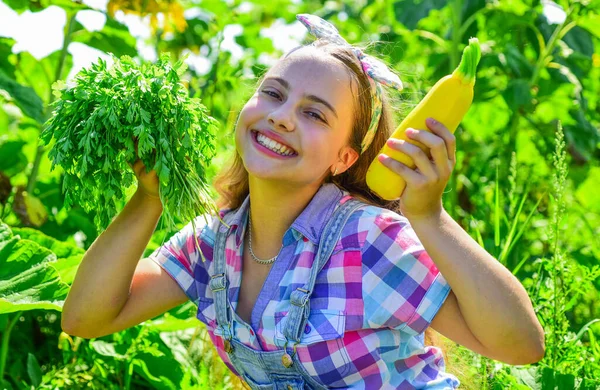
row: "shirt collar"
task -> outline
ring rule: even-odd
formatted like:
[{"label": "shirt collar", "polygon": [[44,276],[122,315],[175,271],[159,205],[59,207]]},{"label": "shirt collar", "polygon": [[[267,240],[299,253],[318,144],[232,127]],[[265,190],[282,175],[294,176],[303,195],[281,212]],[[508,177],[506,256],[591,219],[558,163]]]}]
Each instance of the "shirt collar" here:
[{"label": "shirt collar", "polygon": [[[335,208],[344,195],[344,192],[333,183],[324,183],[313,197],[309,203],[301,213],[295,220],[284,236],[284,246],[303,237],[305,237],[314,244],[318,246],[321,235],[326,223],[332,215]],[[235,210],[230,225],[234,231],[236,236],[236,244],[239,248],[243,238],[244,226],[247,220],[247,216],[249,208],[249,194],[239,208]]]}]

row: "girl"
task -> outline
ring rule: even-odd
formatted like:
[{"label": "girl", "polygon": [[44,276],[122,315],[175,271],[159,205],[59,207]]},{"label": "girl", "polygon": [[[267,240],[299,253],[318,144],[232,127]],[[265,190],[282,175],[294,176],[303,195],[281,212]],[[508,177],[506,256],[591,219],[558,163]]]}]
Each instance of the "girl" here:
[{"label": "girl", "polygon": [[[138,190],[117,218],[86,252],[63,309],[62,325],[65,332],[87,338],[98,337],[139,324],[191,299],[198,307],[197,318],[205,324],[222,360],[253,389],[353,388],[358,389],[449,389],[458,387],[458,379],[445,371],[441,349],[424,345],[423,333],[429,326],[479,354],[511,364],[525,364],[539,361],[544,353],[544,335],[528,297],[518,280],[470,237],[443,209],[441,197],[455,164],[455,139],[443,124],[431,119],[427,125],[432,132],[412,130],[409,136],[430,148],[430,157],[412,144],[393,139],[388,144],[413,158],[417,166],[413,170],[384,155],[377,155],[393,130],[388,100],[380,84],[401,88],[400,80],[379,62],[346,43],[332,25],[310,14],[297,17],[319,39],[313,44],[292,50],[267,72],[256,91],[241,111],[235,128],[236,149],[233,164],[215,180],[219,195],[220,219],[199,217],[196,232],[189,224],[149,257],[139,261],[162,212],[155,172],[146,173],[140,160],[133,167],[139,180]],[[365,184],[365,174],[373,158],[377,158],[408,182],[399,202],[386,202],[377,197]],[[194,235],[199,239],[201,253],[196,250]]]}]

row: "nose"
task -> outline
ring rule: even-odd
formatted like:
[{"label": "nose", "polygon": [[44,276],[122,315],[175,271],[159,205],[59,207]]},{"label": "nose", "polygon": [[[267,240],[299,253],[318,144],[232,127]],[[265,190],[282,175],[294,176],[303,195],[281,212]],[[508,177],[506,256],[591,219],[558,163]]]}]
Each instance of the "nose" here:
[{"label": "nose", "polygon": [[268,114],[267,118],[269,123],[275,128],[287,131],[293,131],[295,127],[294,116],[294,105],[290,103],[285,103],[279,106]]}]

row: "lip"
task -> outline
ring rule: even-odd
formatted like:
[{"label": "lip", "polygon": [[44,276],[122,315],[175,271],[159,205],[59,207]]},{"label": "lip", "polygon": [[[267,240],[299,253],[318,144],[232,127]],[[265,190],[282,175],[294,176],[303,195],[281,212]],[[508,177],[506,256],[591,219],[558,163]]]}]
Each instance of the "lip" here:
[{"label": "lip", "polygon": [[295,153],[287,156],[281,155],[275,152],[260,144],[257,139],[258,131],[252,130],[251,133],[252,142],[257,149],[261,151],[261,152],[274,158],[281,159],[287,159],[294,158],[299,155],[298,154],[297,152],[293,152]]},{"label": "lip", "polygon": [[251,131],[255,131],[262,134],[275,141],[287,147],[297,154],[297,152],[293,147],[286,143],[284,139],[277,134],[269,130],[260,130],[254,129]]}]

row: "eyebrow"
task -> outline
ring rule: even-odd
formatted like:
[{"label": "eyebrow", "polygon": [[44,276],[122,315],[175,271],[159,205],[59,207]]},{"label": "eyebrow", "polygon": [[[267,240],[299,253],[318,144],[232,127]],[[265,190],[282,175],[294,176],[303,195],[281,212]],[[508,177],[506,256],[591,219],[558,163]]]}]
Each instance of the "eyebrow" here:
[{"label": "eyebrow", "polygon": [[[306,98],[312,101],[323,104],[324,105],[334,114],[337,119],[339,117],[338,116],[336,111],[331,104],[330,104],[325,100],[315,95],[305,95]],[[274,80],[280,83],[284,88],[289,89],[290,87],[289,83],[285,80],[283,78],[277,77],[270,77],[266,79],[265,80],[265,81],[270,80]]]}]

